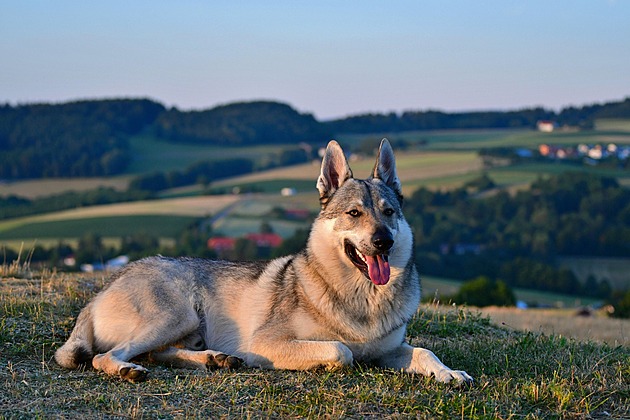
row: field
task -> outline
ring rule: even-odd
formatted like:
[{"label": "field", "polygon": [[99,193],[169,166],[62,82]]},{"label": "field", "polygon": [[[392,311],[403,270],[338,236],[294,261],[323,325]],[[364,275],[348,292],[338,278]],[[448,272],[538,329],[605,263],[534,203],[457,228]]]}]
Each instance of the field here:
[{"label": "field", "polygon": [[172,143],[151,137],[143,136],[132,137],[130,144],[132,153],[135,157],[128,172],[133,175],[160,171],[167,172],[173,170],[181,170],[192,164],[202,161],[210,161],[234,158],[248,158],[260,163],[267,161],[275,154],[280,153],[285,146],[225,147],[221,147],[201,145]]},{"label": "field", "polygon": [[[164,418],[271,417],[392,418],[630,418],[630,321],[608,319],[602,316],[575,317],[575,309],[555,310],[478,309],[424,305],[409,327],[409,341],[430,348],[449,366],[467,370],[475,379],[475,386],[462,388],[437,384],[430,379],[361,365],[336,371],[284,372],[244,369],[233,372],[219,371],[201,372],[150,365],[151,374],[148,382],[134,385],[100,375],[89,369],[69,372],[57,367],[52,358],[54,351],[67,337],[80,309],[108,280],[102,275],[31,272],[26,264],[0,265],[0,418]],[[0,221],[0,247],[27,248],[33,244],[54,244],[60,236],[72,243],[87,230],[113,237],[148,230],[166,239],[192,221],[209,216],[215,230],[232,236],[259,229],[261,220],[273,207],[319,209],[315,181],[319,173],[319,164],[307,164],[263,172],[211,184],[212,189],[255,188],[259,194],[200,196],[200,186],[168,191],[165,199],[85,208],[23,218]],[[406,195],[418,187],[449,188],[460,186],[485,170],[475,151],[480,147],[513,146],[535,147],[538,143],[567,144],[603,141],[630,144],[630,121],[601,121],[594,132],[561,132],[548,134],[521,130],[479,130],[395,134],[388,136],[427,144],[396,156]],[[140,136],[131,142],[138,158],[126,176],[111,179],[26,181],[0,185],[0,195],[16,194],[32,198],[69,189],[89,189],[101,184],[123,189],[132,175],[159,170],[183,169],[195,161],[247,155],[267,160],[278,148],[218,149],[196,146],[178,147]],[[540,175],[556,173],[576,167],[552,162],[489,168],[488,173],[500,186],[520,189]],[[573,308],[592,302],[568,297],[516,289],[517,299]],[[460,283],[443,279],[423,278],[424,296],[443,296],[454,292]],[[272,227],[285,237],[305,223],[273,220]],[[371,158],[350,163],[357,177],[367,177],[374,163]],[[610,174],[630,186],[628,171],[578,167],[582,170]],[[357,144],[369,137],[379,141],[381,135],[341,136],[340,144]],[[298,193],[290,198],[278,194],[282,187],[294,187]]]},{"label": "field", "polygon": [[53,352],[66,339],[80,308],[107,282],[100,276],[30,273],[30,279],[12,277],[15,268],[3,266],[0,285],[0,380],[3,390],[0,396],[0,418],[213,418],[226,417],[249,418],[271,417],[384,418],[400,417],[427,418],[629,418],[630,411],[630,351],[627,347],[578,342],[564,336],[541,334],[537,332],[523,333],[495,325],[475,311],[425,305],[409,326],[409,341],[430,348],[448,365],[468,371],[475,379],[474,386],[461,388],[439,384],[429,378],[359,365],[331,372],[317,370],[305,372],[267,371],[243,368],[236,371],[197,371],[146,364],[150,371],[149,381],[134,385],[89,370],[67,371],[57,366],[52,359]]},{"label": "field", "polygon": [[[513,291],[517,300],[524,302],[530,305],[550,307],[551,308],[579,308],[600,302],[595,299],[586,298],[528,289],[515,288]],[[452,295],[458,291],[463,281],[440,278],[429,276],[422,276],[422,287],[423,299],[426,301],[432,301],[437,300],[448,305],[447,297]]]},{"label": "field", "polygon": [[204,196],[114,204],[81,208],[35,216],[0,221],[0,240],[49,238],[58,235],[62,238],[70,238],[81,236],[82,232],[91,231],[95,233],[104,233],[106,237],[108,231],[115,232],[117,236],[122,229],[127,234],[139,231],[146,231],[151,230],[159,234],[163,233],[167,236],[173,236],[173,229],[170,225],[174,223],[181,228],[181,222],[188,223],[194,220],[214,214],[237,201],[237,196]]}]

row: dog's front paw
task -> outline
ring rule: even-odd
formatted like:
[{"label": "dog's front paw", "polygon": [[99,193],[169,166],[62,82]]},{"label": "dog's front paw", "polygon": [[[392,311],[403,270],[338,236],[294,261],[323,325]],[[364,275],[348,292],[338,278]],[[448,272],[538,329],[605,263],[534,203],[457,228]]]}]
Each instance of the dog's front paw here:
[{"label": "dog's front paw", "polygon": [[206,365],[207,369],[221,368],[236,369],[242,366],[244,363],[243,359],[239,358],[235,356],[231,356],[223,353],[220,353],[215,355],[209,355]]},{"label": "dog's front paw", "polygon": [[145,381],[148,375],[148,370],[142,366],[136,365],[128,365],[120,368],[119,370],[119,374],[121,378],[134,383],[139,382]]},{"label": "dog's front paw", "polygon": [[325,366],[326,370],[332,371],[340,369],[344,366],[348,366],[353,364],[354,358],[351,350],[345,345],[339,342],[335,342],[336,357],[334,361],[328,362]]},{"label": "dog's front paw", "polygon": [[469,385],[473,383],[473,378],[464,371],[453,370],[449,369],[443,369],[433,373],[435,377],[438,382],[447,383],[454,383],[458,385]]}]

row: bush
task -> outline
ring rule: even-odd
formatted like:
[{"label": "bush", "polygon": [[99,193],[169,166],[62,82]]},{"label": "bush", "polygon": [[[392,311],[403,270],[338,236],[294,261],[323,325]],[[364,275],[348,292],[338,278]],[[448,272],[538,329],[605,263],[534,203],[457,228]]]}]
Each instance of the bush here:
[{"label": "bush", "polygon": [[509,286],[504,282],[500,280],[493,280],[484,276],[480,276],[475,279],[464,282],[457,293],[452,297],[452,301],[459,304],[464,304],[481,307],[494,305],[499,306],[514,306],[516,302],[515,296]]},{"label": "bush", "polygon": [[623,292],[617,292],[613,294],[612,303],[614,308],[614,312],[611,315],[616,318],[630,318],[630,290]]}]

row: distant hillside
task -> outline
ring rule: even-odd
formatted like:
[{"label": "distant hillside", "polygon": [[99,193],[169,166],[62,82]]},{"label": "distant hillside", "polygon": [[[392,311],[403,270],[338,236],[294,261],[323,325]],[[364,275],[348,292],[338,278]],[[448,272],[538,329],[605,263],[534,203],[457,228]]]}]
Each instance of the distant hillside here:
[{"label": "distant hillside", "polygon": [[184,112],[174,109],[167,110],[163,105],[146,99],[117,99],[70,102],[61,104],[40,104],[13,106],[8,105],[0,106],[0,179],[16,179],[50,177],[83,177],[116,175],[125,171],[131,159],[128,138],[143,131],[168,141],[180,143],[197,143],[232,146],[307,142],[314,143],[323,142],[332,137],[327,127],[317,121],[309,114],[301,114],[288,105],[274,102],[237,103],[218,107],[209,110]]},{"label": "distant hillside", "polygon": [[437,111],[411,111],[400,114],[366,114],[320,123],[310,114],[300,113],[287,104],[267,101],[233,103],[201,111],[181,111],[177,109],[166,109],[162,104],[146,99],[119,99],[79,101],[57,104],[0,105],[0,179],[9,179],[110,176],[124,173],[130,161],[129,138],[143,132],[169,142],[237,146],[308,143],[321,145],[338,133],[365,133],[444,129],[534,127],[538,120],[552,120],[561,125],[592,127],[595,118],[630,118],[630,97],[623,101],[564,109],[558,113],[540,108],[511,111],[452,113]]},{"label": "distant hillside", "polygon": [[295,144],[301,142],[313,143],[325,141],[331,137],[331,133],[327,127],[319,122],[310,114],[301,114],[288,105],[276,102],[261,101],[235,103],[217,107],[209,110],[186,112],[173,109],[163,113],[156,120],[153,129],[155,134],[159,137],[178,142],[208,143],[217,145],[228,145]]},{"label": "distant hillside", "polygon": [[163,105],[147,100],[136,100],[116,99],[114,100],[82,101],[51,105],[47,104],[24,105],[13,107],[8,105],[0,106],[0,178],[13,179],[51,177],[70,177],[103,176],[118,174],[125,170],[129,161],[127,138],[137,133],[153,122],[164,109]]},{"label": "distant hillside", "polygon": [[401,114],[392,113],[384,114],[364,114],[351,116],[341,119],[332,120],[325,123],[334,133],[385,133],[424,130],[453,129],[498,128],[535,128],[538,121],[545,120],[550,120],[562,125],[584,128],[593,128],[594,120],[600,118],[630,118],[630,96],[623,101],[589,105],[581,107],[568,107],[558,112],[541,108],[535,108],[512,111],[457,112],[451,113],[433,110],[423,111],[408,111]]}]

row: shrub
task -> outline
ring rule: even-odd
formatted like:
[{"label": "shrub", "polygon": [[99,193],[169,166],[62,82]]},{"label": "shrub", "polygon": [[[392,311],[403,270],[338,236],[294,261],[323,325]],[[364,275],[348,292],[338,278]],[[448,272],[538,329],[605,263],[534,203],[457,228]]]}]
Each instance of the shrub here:
[{"label": "shrub", "polygon": [[471,280],[464,282],[457,293],[452,297],[452,301],[459,304],[464,304],[481,307],[494,305],[499,306],[514,306],[516,302],[515,296],[509,286],[504,282],[500,280],[493,280],[485,276],[481,276]]}]

